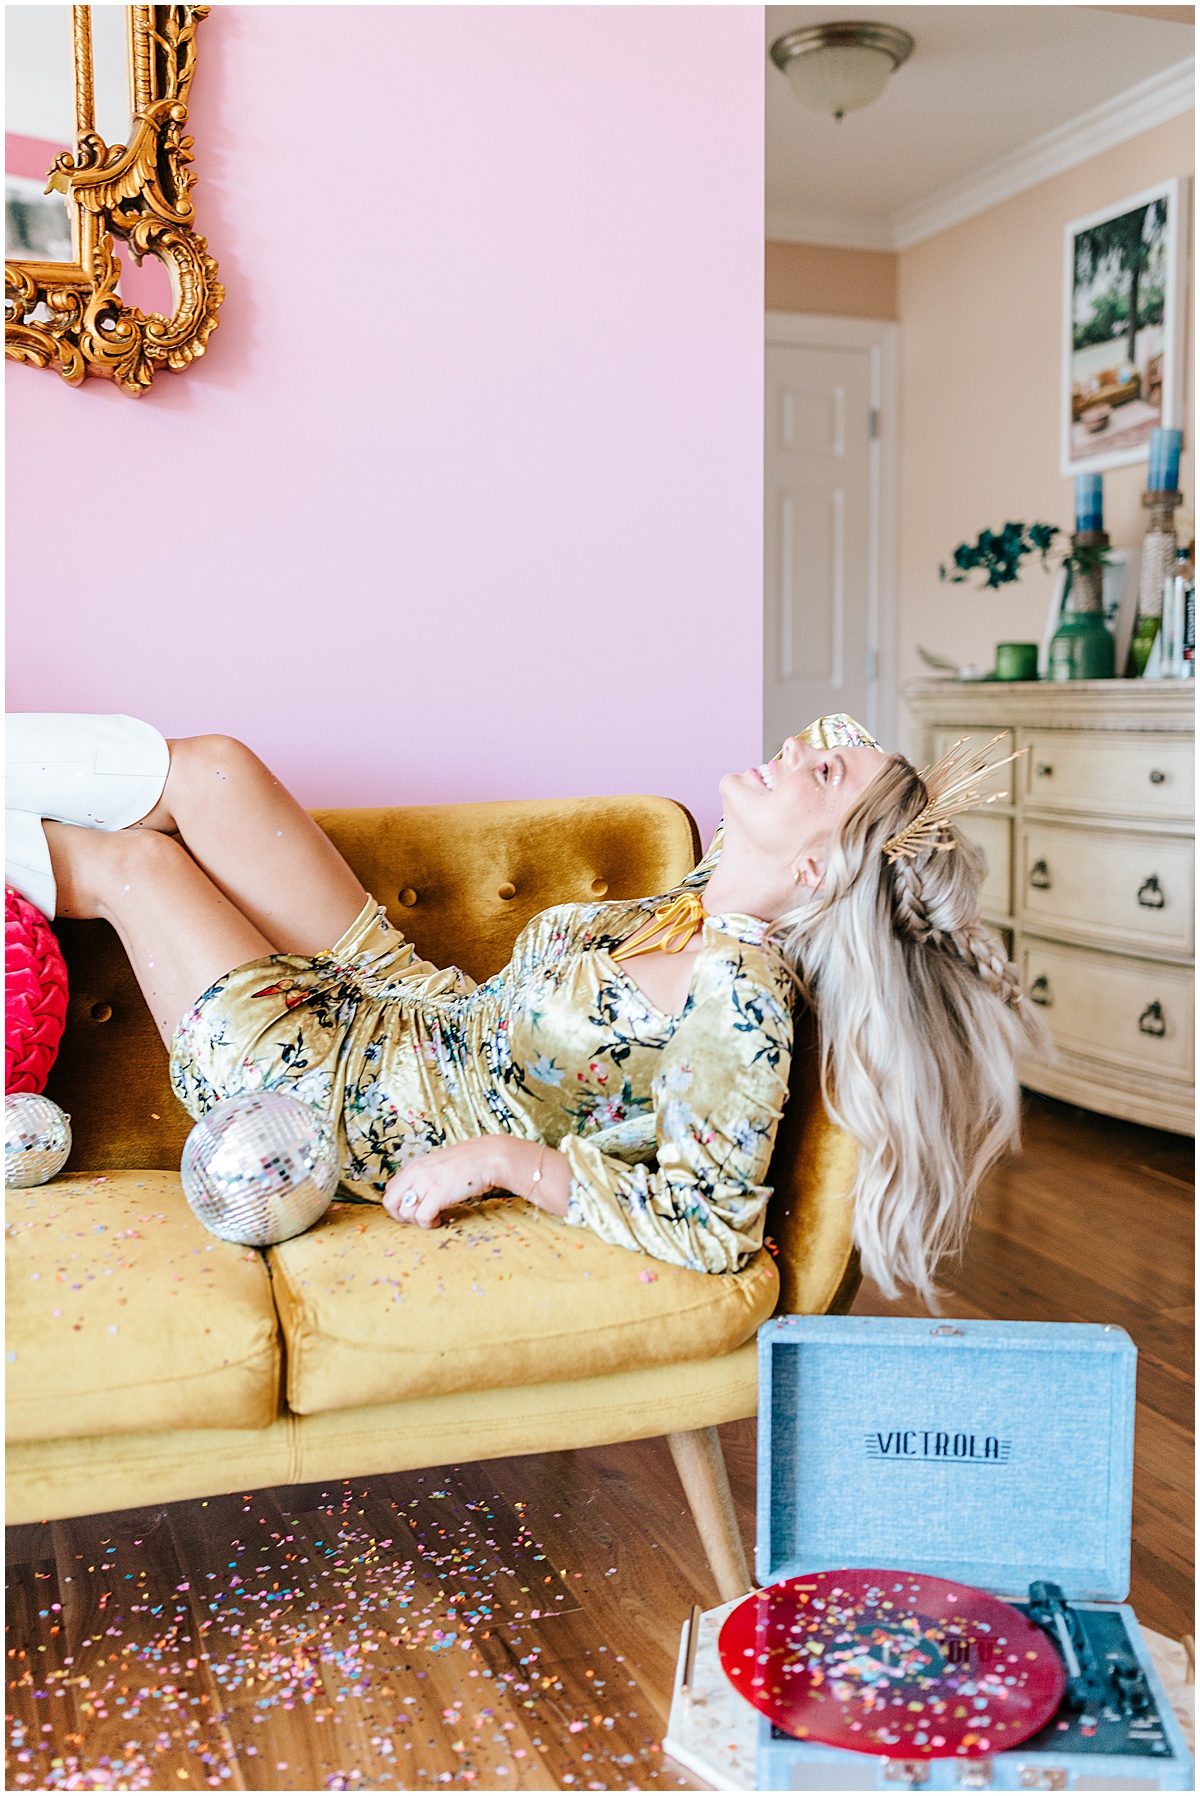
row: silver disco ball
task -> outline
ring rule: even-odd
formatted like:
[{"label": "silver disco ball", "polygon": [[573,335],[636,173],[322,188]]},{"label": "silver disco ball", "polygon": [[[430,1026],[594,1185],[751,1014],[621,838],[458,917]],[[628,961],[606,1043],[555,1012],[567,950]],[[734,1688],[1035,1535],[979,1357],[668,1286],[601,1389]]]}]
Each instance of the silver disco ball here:
[{"label": "silver disco ball", "polygon": [[286,1093],[268,1090],[236,1096],[220,1102],[194,1126],[185,1143],[180,1176],[187,1200],[198,1219],[218,1237],[255,1248],[278,1243],[304,1232],[322,1216],[332,1200],[340,1172],[336,1135],[329,1119],[309,1105]]},{"label": "silver disco ball", "polygon": [[69,1156],[72,1140],[69,1117],[58,1105],[44,1096],[25,1092],[5,1095],[5,1188],[26,1188],[44,1184],[59,1172]]}]

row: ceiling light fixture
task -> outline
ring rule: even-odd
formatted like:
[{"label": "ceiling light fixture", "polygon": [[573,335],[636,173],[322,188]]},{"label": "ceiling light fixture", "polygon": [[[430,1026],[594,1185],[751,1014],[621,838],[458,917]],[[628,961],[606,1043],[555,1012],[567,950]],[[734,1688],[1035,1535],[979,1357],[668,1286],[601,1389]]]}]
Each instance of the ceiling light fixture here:
[{"label": "ceiling light fixture", "polygon": [[782,36],[771,45],[770,57],[787,77],[797,99],[802,105],[832,114],[839,121],[846,112],[862,108],[880,96],[890,75],[910,56],[915,42],[907,32],[886,23],[855,20],[803,26]]}]

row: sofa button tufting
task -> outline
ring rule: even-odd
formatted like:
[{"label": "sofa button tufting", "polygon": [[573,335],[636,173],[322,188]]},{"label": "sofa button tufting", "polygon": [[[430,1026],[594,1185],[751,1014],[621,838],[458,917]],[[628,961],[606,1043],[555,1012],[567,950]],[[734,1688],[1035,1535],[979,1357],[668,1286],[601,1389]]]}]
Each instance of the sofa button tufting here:
[{"label": "sofa button tufting", "polygon": [[111,1019],[113,1013],[111,1005],[101,1002],[93,1005],[90,1011],[91,1018],[98,1023],[104,1023]]},{"label": "sofa button tufting", "polygon": [[591,883],[591,891],[596,897],[601,897],[605,896],[608,890],[608,882],[600,877],[596,877]]},{"label": "sofa button tufting", "polygon": [[497,895],[501,900],[508,901],[512,899],[516,896],[516,888],[513,883],[506,881],[499,886]]},{"label": "sofa button tufting", "polygon": [[417,893],[412,887],[406,887],[399,892],[398,896],[400,904],[406,907],[411,907],[417,903]]}]

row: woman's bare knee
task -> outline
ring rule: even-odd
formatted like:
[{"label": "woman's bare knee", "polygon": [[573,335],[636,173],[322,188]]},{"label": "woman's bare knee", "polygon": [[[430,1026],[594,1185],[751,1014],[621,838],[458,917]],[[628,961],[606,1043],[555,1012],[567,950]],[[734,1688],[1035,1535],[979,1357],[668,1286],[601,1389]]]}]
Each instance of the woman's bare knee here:
[{"label": "woman's bare knee", "polygon": [[170,762],[165,786],[158,804],[139,824],[140,828],[169,834],[184,830],[198,812],[210,813],[251,788],[261,789],[263,784],[278,785],[269,771],[249,747],[236,738],[221,733],[169,740]]},{"label": "woman's bare knee", "polygon": [[190,858],[181,844],[160,833],[133,829],[114,833],[106,838],[112,849],[100,859],[102,881],[98,894],[102,914],[114,916],[153,893],[166,892],[188,865]]},{"label": "woman's bare knee", "polygon": [[163,834],[136,829],[106,832],[45,820],[44,826],[57,888],[57,914],[73,918],[115,917],[123,907],[127,893],[144,892],[148,883],[164,886],[177,875],[187,851]]},{"label": "woman's bare knee", "polygon": [[259,778],[266,770],[258,756],[241,740],[225,734],[208,734],[175,740],[170,743],[173,769],[177,767],[180,777],[227,782],[249,776]]}]

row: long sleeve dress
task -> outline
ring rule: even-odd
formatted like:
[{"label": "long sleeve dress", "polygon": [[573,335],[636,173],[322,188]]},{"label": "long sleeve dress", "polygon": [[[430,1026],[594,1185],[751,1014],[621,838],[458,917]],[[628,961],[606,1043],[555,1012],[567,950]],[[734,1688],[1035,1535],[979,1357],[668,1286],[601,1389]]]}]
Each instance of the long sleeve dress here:
[{"label": "long sleeve dress", "polygon": [[171,1077],[176,1094],[195,1118],[235,1093],[279,1088],[315,1105],[336,1119],[344,1182],[358,1195],[379,1200],[393,1174],[416,1156],[469,1137],[508,1132],[562,1151],[572,1171],[567,1222],[590,1228],[607,1241],[683,1266],[716,1273],[735,1270],[760,1248],[769,1189],[764,1183],[786,1094],[792,1042],[792,980],[777,956],[763,945],[766,924],[744,914],[709,916],[681,1013],[659,1012],[612,956],[658,906],[684,890],[703,890],[720,853],[720,831],[707,855],[675,892],[636,901],[558,905],[539,914],[521,931],[507,967],[478,987],[457,969],[438,969],[422,959],[372,900],[334,948],[313,957],[278,954],[242,966],[215,983],[184,1016],[172,1042]]}]

